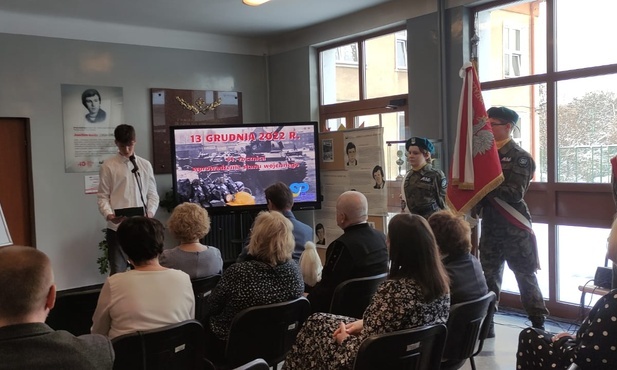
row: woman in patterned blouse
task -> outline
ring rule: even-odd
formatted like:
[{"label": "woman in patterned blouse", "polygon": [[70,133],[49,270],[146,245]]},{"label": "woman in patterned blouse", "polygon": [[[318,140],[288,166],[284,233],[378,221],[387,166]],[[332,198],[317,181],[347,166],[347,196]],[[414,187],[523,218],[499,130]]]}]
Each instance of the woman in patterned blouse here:
[{"label": "woman in patterned blouse", "polygon": [[323,313],[317,313],[310,316],[298,336],[285,362],[283,369],[352,369],[360,343],[366,338],[373,335],[422,326],[443,323],[447,321],[449,310],[449,299],[448,276],[441,262],[434,236],[426,220],[419,215],[405,214],[398,214],[389,223],[388,237],[391,265],[388,280],[381,284],[360,321],[354,318]]},{"label": "woman in patterned blouse", "polygon": [[582,369],[606,370],[611,369],[617,369],[617,289],[614,289],[599,300],[592,309],[575,336],[568,333],[561,333],[553,335],[539,329],[531,328],[524,329],[519,336],[519,344],[517,354],[517,369],[529,370],[540,369],[567,369],[573,361]]},{"label": "woman in patterned blouse", "polygon": [[252,230],[248,247],[248,252],[252,259],[234,264],[227,268],[206,302],[206,323],[205,327],[208,338],[207,356],[212,359],[224,352],[224,342],[227,338],[231,322],[240,311],[255,306],[276,303],[293,300],[301,296],[304,289],[304,283],[297,263],[292,260],[292,255],[295,245],[291,223],[281,212],[261,212],[255,220]]}]

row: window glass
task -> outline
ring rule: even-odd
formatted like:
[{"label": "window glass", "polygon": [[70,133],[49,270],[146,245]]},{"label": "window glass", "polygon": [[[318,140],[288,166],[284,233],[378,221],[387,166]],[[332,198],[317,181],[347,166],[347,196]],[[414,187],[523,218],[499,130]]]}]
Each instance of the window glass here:
[{"label": "window glass", "polygon": [[594,183],[610,183],[610,158],[617,155],[617,75],[608,75],[595,77],[575,79],[557,82],[557,145],[558,181],[563,182]]},{"label": "window glass", "polygon": [[[549,295],[549,279],[548,266],[549,262],[548,243],[548,224],[534,223],[531,225],[536,236],[540,265],[541,269],[536,272],[539,286],[545,299],[548,299]],[[503,277],[502,290],[515,293],[520,293],[514,274],[508,267],[506,262]]]},{"label": "window glass", "polygon": [[406,31],[402,31],[368,39],[365,42],[366,64],[365,62],[366,95],[366,99],[408,93],[407,55],[407,49],[406,44],[407,40]]},{"label": "window glass", "polygon": [[321,82],[322,104],[332,104],[359,100],[359,78],[358,65],[359,59],[357,43],[345,45],[320,52],[321,70]]},{"label": "window glass", "polygon": [[337,131],[340,126],[346,127],[346,121],[345,117],[342,117],[338,118],[326,119],[325,125],[326,131]]},{"label": "window glass", "polygon": [[532,75],[546,72],[546,7],[545,1],[518,2],[483,11],[477,13],[476,31],[479,38],[478,49],[478,56],[480,63],[478,74],[481,81],[488,81]]},{"label": "window glass", "polygon": [[530,153],[536,162],[536,170],[533,181],[547,181],[546,122],[546,84],[540,84],[538,85],[528,85],[483,91],[483,96],[486,108],[488,109],[493,106],[505,106],[516,111],[519,116],[519,123],[512,133],[512,137],[519,145]]},{"label": "window glass", "polygon": [[556,58],[558,70],[566,70],[617,63],[617,49],[611,35],[615,35],[615,15],[617,11],[617,2],[613,0],[587,0],[583,2],[579,0],[561,0],[555,1],[556,13],[556,46],[557,54]]},{"label": "window glass", "polygon": [[[557,267],[558,265],[557,278],[558,291],[557,299],[564,302],[580,304],[581,293],[577,286],[584,285],[590,280],[594,278],[596,267],[605,265],[606,245],[609,229],[571,226],[565,226],[561,225],[557,227]],[[584,253],[581,253],[581,248],[584,248]]]}]

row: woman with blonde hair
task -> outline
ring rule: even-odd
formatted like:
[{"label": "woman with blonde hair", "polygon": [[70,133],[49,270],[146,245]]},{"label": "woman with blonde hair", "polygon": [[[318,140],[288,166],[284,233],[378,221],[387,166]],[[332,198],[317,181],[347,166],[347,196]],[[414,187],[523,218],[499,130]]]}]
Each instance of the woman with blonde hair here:
[{"label": "woman with blonde hair", "polygon": [[289,301],[300,297],[304,290],[304,284],[298,265],[292,258],[295,243],[292,231],[292,224],[281,212],[261,212],[256,218],[251,232],[248,250],[251,258],[245,261],[236,263],[226,269],[221,279],[210,295],[206,305],[206,312],[205,329],[208,336],[208,357],[212,358],[223,352],[223,347],[228,335],[232,320],[242,310],[255,306]]},{"label": "woman with blonde hair", "polygon": [[177,247],[168,250],[164,250],[160,257],[160,263],[162,266],[179,270],[186,272],[192,279],[209,276],[221,273],[223,265],[223,263],[220,251],[215,247],[203,245],[200,241],[210,230],[210,219],[206,210],[202,207],[196,204],[186,202],[177,206],[174,210],[167,224],[169,229],[173,235],[180,243]]}]

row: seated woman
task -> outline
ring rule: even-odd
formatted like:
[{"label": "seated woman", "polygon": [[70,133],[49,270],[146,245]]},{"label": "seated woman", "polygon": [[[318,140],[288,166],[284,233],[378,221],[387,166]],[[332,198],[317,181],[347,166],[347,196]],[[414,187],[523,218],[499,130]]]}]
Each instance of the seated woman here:
[{"label": "seated woman", "polygon": [[448,276],[441,262],[435,239],[426,220],[419,215],[399,214],[392,218],[388,226],[388,240],[391,264],[388,280],[382,283],[373,297],[361,320],[354,318],[324,313],[314,313],[305,323],[285,361],[283,369],[351,369],[361,342],[369,336],[427,325],[446,323],[449,311]]},{"label": "seated woman", "polygon": [[163,226],[158,220],[144,217],[131,217],[122,222],[117,231],[118,241],[135,269],[108,277],[102,288],[93,318],[92,333],[106,335],[111,339],[124,334],[158,328],[194,318],[195,303],[193,290],[189,276],[184,272],[163,267],[159,263],[159,256],[163,248],[164,236]]},{"label": "seated woman", "polygon": [[488,293],[488,289],[481,265],[477,258],[470,254],[471,248],[471,230],[469,224],[461,217],[456,216],[452,212],[446,210],[433,213],[428,220],[436,239],[441,254],[442,260],[450,279],[450,297],[451,305],[480,298]]},{"label": "seated woman", "polygon": [[617,289],[616,288],[598,300],[575,336],[565,332],[554,335],[540,329],[530,328],[524,329],[519,335],[519,343],[517,353],[517,369],[533,370],[538,369],[567,369],[573,361],[582,369],[604,370],[617,369],[617,353],[615,349],[617,341]]},{"label": "seated woman", "polygon": [[209,345],[208,356],[216,355],[217,348],[221,348],[228,335],[231,323],[235,316],[244,309],[255,306],[290,301],[301,296],[304,289],[304,284],[298,265],[292,258],[295,243],[292,231],[292,224],[281,212],[261,212],[256,218],[252,229],[248,246],[248,252],[252,258],[245,261],[236,263],[227,268],[206,302],[206,332],[209,336]]},{"label": "seated woman", "polygon": [[163,251],[159,259],[162,266],[183,271],[189,275],[192,279],[214,275],[222,272],[223,262],[220,251],[214,247],[201,244],[199,240],[206,236],[210,230],[210,219],[206,210],[202,207],[196,204],[186,202],[177,206],[173,211],[167,223],[169,229],[174,236],[180,243],[177,247]]}]

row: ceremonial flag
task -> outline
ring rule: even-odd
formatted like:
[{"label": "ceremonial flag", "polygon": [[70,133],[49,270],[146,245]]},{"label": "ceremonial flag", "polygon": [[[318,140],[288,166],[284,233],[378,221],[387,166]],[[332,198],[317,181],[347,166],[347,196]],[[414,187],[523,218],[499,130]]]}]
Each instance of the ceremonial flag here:
[{"label": "ceremonial flag", "polygon": [[457,132],[446,200],[448,207],[459,214],[465,214],[487,194],[498,186],[504,180],[498,154],[491,126],[488,122],[488,118],[483,100],[477,75],[471,63],[465,63],[458,74],[464,79],[461,94],[457,124]]}]

